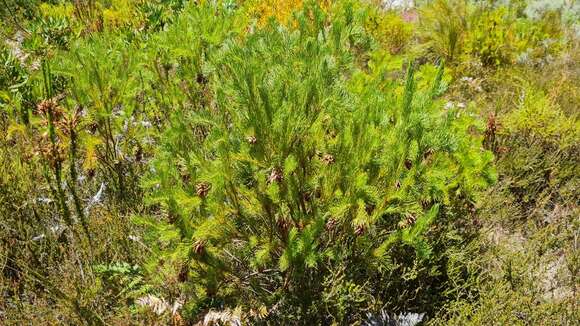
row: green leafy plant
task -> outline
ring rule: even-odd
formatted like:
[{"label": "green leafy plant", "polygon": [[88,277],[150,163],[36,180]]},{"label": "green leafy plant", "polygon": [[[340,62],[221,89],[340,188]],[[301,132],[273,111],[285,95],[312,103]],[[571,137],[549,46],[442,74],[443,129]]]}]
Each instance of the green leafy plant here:
[{"label": "green leafy plant", "polygon": [[131,305],[135,304],[135,300],[145,295],[149,289],[142,274],[142,271],[139,266],[132,266],[125,262],[121,263],[118,263],[106,265],[97,265],[94,269],[96,274],[102,282],[106,292],[113,296],[115,301],[125,301],[126,304]]},{"label": "green leafy plant", "polygon": [[558,41],[560,33],[560,20],[556,14],[548,14],[539,21],[533,22],[529,20],[519,18],[512,10],[506,7],[490,8],[484,7],[472,16],[471,28],[465,42],[465,51],[469,54],[478,58],[484,65],[493,66],[499,66],[517,62],[534,64],[548,60],[562,48]]},{"label": "green leafy plant", "polygon": [[0,10],[0,171],[0,324],[172,324],[373,324],[409,323],[442,324],[573,324],[578,318],[578,142],[578,47],[575,5],[566,1],[416,1],[414,8],[387,7],[396,1],[170,0],[6,0]]},{"label": "green leafy plant", "polygon": [[424,38],[426,46],[434,53],[438,56],[443,57],[447,62],[452,63],[463,50],[464,39],[469,27],[469,21],[471,13],[471,8],[469,3],[464,0],[437,0],[421,8],[420,15],[420,27],[422,38]]},{"label": "green leafy plant", "polygon": [[[361,71],[356,57],[368,55],[368,36],[361,32],[361,13],[348,6],[335,8],[330,26],[325,28],[327,16],[316,6],[307,6],[296,18],[297,31],[293,32],[274,24],[241,40],[231,39],[207,55],[208,82],[215,89],[212,101],[194,101],[192,109],[175,111],[152,165],[153,171],[144,184],[149,192],[149,202],[160,207],[159,216],[138,218],[139,223],[149,226],[149,238],[157,255],[150,269],[163,280],[175,282],[175,288],[188,296],[190,313],[218,304],[247,307],[265,305],[276,311],[270,318],[305,320],[354,321],[361,311],[387,304],[397,310],[405,306],[424,307],[416,297],[391,298],[387,293],[418,281],[423,286],[436,279],[438,266],[428,263],[429,258],[441,254],[442,248],[433,247],[442,234],[430,232],[439,219],[455,219],[462,205],[470,205],[476,193],[494,180],[490,154],[480,148],[480,139],[466,133],[475,122],[465,113],[444,110],[435,97],[440,91],[443,68],[427,83],[416,79],[413,64],[408,65],[405,85],[393,81],[382,84],[382,70]],[[318,305],[323,294],[333,297],[335,283],[331,275],[343,277],[345,290],[336,290],[341,300],[326,300],[324,308]],[[361,286],[370,278],[383,283],[372,289]]]},{"label": "green leafy plant", "polygon": [[505,8],[500,8],[492,11],[484,10],[474,19],[473,27],[466,45],[466,51],[478,57],[484,65],[501,65],[511,62],[514,49],[513,50],[514,31],[511,26],[510,18],[509,14]]},{"label": "green leafy plant", "polygon": [[378,9],[371,9],[366,26],[366,27],[381,44],[393,54],[401,52],[404,48],[408,46],[413,35],[413,28],[411,24],[404,21],[399,12],[389,12],[385,13]]}]

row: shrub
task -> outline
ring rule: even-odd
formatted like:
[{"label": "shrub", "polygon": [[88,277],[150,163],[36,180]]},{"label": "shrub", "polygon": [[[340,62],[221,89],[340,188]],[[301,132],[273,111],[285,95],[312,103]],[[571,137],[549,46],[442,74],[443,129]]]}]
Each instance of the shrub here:
[{"label": "shrub", "polygon": [[393,54],[401,52],[409,44],[413,34],[413,28],[411,24],[404,21],[398,12],[390,11],[384,13],[377,9],[373,9],[369,15],[366,25],[366,29],[370,31],[376,40],[380,42],[382,47],[389,50]]},{"label": "shrub", "polygon": [[[566,1],[417,1],[417,11],[383,11],[386,1],[124,0],[6,0],[0,10],[0,251],[0,324],[222,324],[414,324],[421,319],[427,324],[574,324],[577,320],[578,238],[578,101],[580,97],[577,42],[573,33],[576,4]],[[450,62],[453,79],[441,62]],[[497,183],[492,164],[500,171]],[[404,22],[420,17],[420,24]],[[477,116],[488,116],[487,126]]]},{"label": "shrub", "polygon": [[522,209],[521,216],[525,216],[530,220],[535,219],[537,223],[542,224],[542,211],[551,209],[555,203],[577,202],[578,198],[573,189],[577,188],[578,145],[580,141],[580,125],[577,118],[573,116],[568,116],[544,94],[536,89],[527,87],[522,95],[522,99],[518,108],[507,115],[502,120],[503,127],[500,132],[500,146],[504,146],[508,152],[502,155],[500,167],[509,171],[509,177],[506,181],[509,185],[509,190],[516,199],[517,205]]},{"label": "shrub", "polygon": [[511,26],[512,21],[510,21],[507,10],[503,8],[499,8],[491,11],[487,10],[482,10],[479,14],[475,16],[472,29],[466,42],[466,52],[477,57],[478,57],[483,64],[488,65],[498,65],[510,63],[512,59],[514,32]]},{"label": "shrub", "polygon": [[465,99],[475,99],[482,114],[494,113],[487,126],[495,130],[495,147],[498,181],[479,202],[478,219],[483,225],[480,236],[472,245],[479,248],[470,264],[477,266],[477,281],[467,290],[469,294],[440,311],[447,316],[431,320],[432,324],[440,325],[523,324],[574,324],[578,318],[577,295],[573,289],[577,287],[578,263],[578,247],[575,243],[578,233],[578,179],[579,154],[578,114],[571,104],[578,95],[577,69],[576,52],[545,64],[540,70],[534,65],[520,65],[489,69],[490,75],[472,72],[472,76],[478,79],[483,87],[478,92],[461,95]]},{"label": "shrub", "polygon": [[110,6],[103,9],[102,13],[104,26],[109,29],[112,30],[124,27],[129,27],[134,28],[139,26],[142,22],[142,17],[140,17],[140,13],[137,9],[137,1],[131,0],[112,0]]},{"label": "shrub", "polygon": [[470,31],[466,39],[465,46],[466,53],[479,59],[484,65],[493,66],[499,66],[512,63],[541,64],[545,63],[557,55],[562,47],[560,21],[559,16],[554,13],[546,14],[541,20],[533,21],[517,16],[513,11],[505,7],[492,8],[483,8],[473,15]]},{"label": "shrub", "polygon": [[74,6],[70,3],[64,3],[52,4],[44,2],[39,5],[39,10],[42,16],[46,18],[52,17],[53,18],[58,18],[62,19],[67,18],[69,19],[73,18],[74,12]]},{"label": "shrub", "polygon": [[465,36],[469,26],[469,20],[471,9],[467,2],[462,0],[437,0],[421,8],[420,15],[420,23],[421,35],[425,43],[435,55],[446,59],[446,61],[452,63],[463,50],[463,44]]},{"label": "shrub", "polygon": [[[261,27],[267,24],[270,19],[274,19],[280,23],[285,24],[291,21],[293,13],[301,9],[305,1],[301,0],[250,0],[244,1],[244,5],[250,17],[256,19],[257,25]],[[321,5],[326,6],[332,1],[325,0],[320,1]]]},{"label": "shrub", "polygon": [[155,1],[149,1],[139,4],[139,11],[142,12],[146,22],[147,27],[153,30],[158,30],[163,28],[173,21],[177,13],[178,13],[185,7],[186,0],[157,0]]},{"label": "shrub", "polygon": [[189,319],[208,309],[238,308],[245,312],[265,306],[271,322],[350,322],[362,319],[362,312],[387,307],[394,311],[419,310],[433,311],[432,298],[453,277],[446,272],[448,249],[459,244],[443,236],[454,223],[463,224],[478,192],[494,180],[490,153],[481,150],[481,138],[467,134],[474,121],[466,112],[444,111],[436,97],[441,91],[442,68],[434,75],[420,70],[417,77],[434,79],[426,86],[415,79],[413,65],[409,65],[404,86],[397,81],[385,81],[382,67],[369,62],[370,73],[362,73],[357,56],[369,56],[369,39],[362,31],[364,14],[348,6],[335,8],[331,23],[320,8],[309,6],[297,15],[294,32],[274,23],[242,39],[226,39],[223,45],[208,50],[199,70],[205,76],[197,82],[212,86],[211,99],[194,101],[186,110],[175,110],[146,182],[149,204],[159,207],[159,215],[135,219],[148,227],[148,238],[156,255],[149,268],[172,296],[185,296]]}]

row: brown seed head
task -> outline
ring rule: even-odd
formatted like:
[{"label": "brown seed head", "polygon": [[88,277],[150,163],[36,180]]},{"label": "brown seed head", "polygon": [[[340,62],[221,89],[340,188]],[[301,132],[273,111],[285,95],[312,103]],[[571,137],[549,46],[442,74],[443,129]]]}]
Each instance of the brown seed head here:
[{"label": "brown seed head", "polygon": [[406,215],[405,219],[400,221],[397,225],[401,228],[405,228],[409,226],[414,224],[416,220],[416,216],[412,215],[413,214],[410,214]]},{"label": "brown seed head", "polygon": [[53,99],[48,99],[41,101],[37,106],[37,113],[45,116],[52,115],[52,119],[55,121],[59,121],[62,117],[63,116],[63,112],[62,108],[58,105],[57,101]]},{"label": "brown seed head", "polygon": [[69,136],[73,135],[76,129],[80,123],[81,121],[81,111],[77,109],[74,113],[74,114],[68,116],[64,116],[60,121],[56,121],[56,125],[58,129],[62,131],[65,135]]},{"label": "brown seed head", "polygon": [[268,184],[272,183],[273,182],[280,182],[283,180],[283,176],[282,172],[280,168],[273,168],[267,180]]},{"label": "brown seed head", "polygon": [[376,207],[377,206],[373,203],[366,203],[365,206],[365,210],[368,215],[371,215],[374,211]]},{"label": "brown seed head", "polygon": [[335,218],[330,218],[325,225],[325,229],[328,231],[332,231],[335,230],[339,223],[338,220],[334,219]]},{"label": "brown seed head", "polygon": [[211,185],[209,183],[205,182],[201,182],[196,185],[196,193],[199,197],[204,198],[206,197],[210,190],[211,189]]},{"label": "brown seed head", "polygon": [[333,155],[329,154],[324,154],[322,158],[323,163],[327,165],[330,165],[334,163],[335,161],[335,159]]},{"label": "brown seed head", "polygon": [[253,136],[248,136],[246,139],[249,144],[253,145],[257,143],[257,139],[256,137],[252,135]]},{"label": "brown seed head", "polygon": [[178,281],[181,283],[185,282],[188,280],[189,272],[189,267],[187,264],[183,264],[178,275]]},{"label": "brown seed head", "polygon": [[401,188],[401,184],[400,180],[397,180],[395,183],[395,187],[396,189],[400,189]]},{"label": "brown seed head", "polygon": [[197,240],[193,245],[194,252],[199,255],[201,255],[205,253],[205,249],[206,243],[204,240]]},{"label": "brown seed head", "polygon": [[49,163],[51,167],[55,168],[58,164],[63,162],[66,158],[66,154],[64,146],[59,142],[53,144],[48,141],[47,137],[43,137],[37,146],[36,151],[42,157]]},{"label": "brown seed head", "polygon": [[57,105],[57,104],[54,100],[50,99],[45,99],[47,100],[42,100],[41,102],[37,104],[37,111],[39,114],[43,114],[45,115],[52,111]]},{"label": "brown seed head", "polygon": [[276,224],[280,233],[285,234],[287,234],[291,226],[291,222],[286,218],[279,218],[276,222]]}]

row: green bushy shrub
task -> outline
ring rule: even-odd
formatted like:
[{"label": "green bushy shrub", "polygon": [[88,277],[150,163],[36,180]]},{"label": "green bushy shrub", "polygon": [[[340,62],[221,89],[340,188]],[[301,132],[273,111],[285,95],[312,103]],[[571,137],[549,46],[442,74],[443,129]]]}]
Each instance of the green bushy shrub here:
[{"label": "green bushy shrub", "polygon": [[[466,225],[476,194],[494,180],[491,154],[481,149],[481,138],[467,132],[479,129],[467,111],[445,110],[436,98],[441,92],[442,68],[414,70],[410,64],[405,83],[385,80],[381,63],[369,62],[370,73],[363,73],[357,56],[370,56],[369,39],[362,28],[364,14],[347,5],[334,8],[332,22],[317,6],[309,6],[296,17],[296,31],[273,24],[242,39],[228,38],[216,47],[206,47],[200,62],[198,84],[210,87],[206,97],[193,98],[189,106],[172,112],[170,125],[152,163],[152,171],[144,183],[150,204],[159,209],[159,215],[135,219],[148,227],[148,240],[156,254],[148,269],[173,297],[184,296],[189,319],[208,309],[239,308],[246,312],[265,305],[271,321],[328,322],[352,322],[364,318],[363,312],[388,307],[394,311],[411,310],[433,311],[432,298],[451,280],[446,264],[451,261],[448,250],[466,239],[452,225]],[[209,31],[223,20],[205,26]],[[448,232],[455,232],[455,239],[446,238]]]},{"label": "green bushy shrub", "polygon": [[[384,1],[246,1],[126,0],[38,1],[8,0],[0,12],[0,142],[0,324],[193,324],[387,324],[401,316],[425,316],[425,324],[573,324],[576,320],[578,273],[578,101],[580,97],[573,4],[552,3],[546,12],[542,1],[417,1],[417,10],[394,11],[377,6]],[[442,68],[445,60],[453,73]]]},{"label": "green bushy shrub", "polygon": [[[578,92],[570,83],[573,79],[568,74],[575,69],[575,64],[562,68],[562,63],[550,63],[546,69],[538,70],[528,66],[513,67],[497,70],[492,82],[496,88],[485,91],[480,105],[496,112],[488,121],[488,135],[495,129],[494,145],[499,180],[479,202],[478,218],[483,226],[479,238],[472,243],[478,250],[473,255],[474,275],[479,275],[466,292],[465,298],[452,302],[439,312],[444,315],[430,321],[433,325],[534,324],[574,324],[578,318],[577,305],[577,292],[579,267],[577,238],[579,233],[578,216],[578,162],[579,127],[577,113],[568,106],[569,98]],[[561,98],[562,92],[567,94],[566,99]]]},{"label": "green bushy shrub", "polygon": [[513,45],[514,32],[508,17],[509,14],[505,8],[501,8],[494,10],[484,10],[475,17],[472,28],[466,42],[466,52],[479,58],[484,65],[500,65],[510,63],[512,59]]},{"label": "green bushy shrub", "polygon": [[509,166],[509,190],[515,196],[517,204],[523,210],[521,215],[529,219],[535,217],[537,223],[543,223],[541,213],[545,209],[550,210],[555,203],[578,202],[578,197],[574,189],[578,188],[578,158],[580,138],[580,124],[577,117],[564,114],[543,92],[527,87],[518,108],[504,117],[501,122],[503,127],[500,133],[499,141],[508,153],[502,154],[501,168],[507,171]]},{"label": "green bushy shrub", "polygon": [[461,0],[437,0],[420,8],[420,29],[423,42],[429,49],[429,51],[451,63],[463,52],[464,39],[469,27],[469,19],[472,8],[468,2]]},{"label": "green bushy shrub", "polygon": [[381,45],[393,54],[399,53],[409,46],[413,33],[413,28],[412,24],[405,22],[398,12],[387,12],[385,13],[377,9],[373,9],[370,13],[367,19],[366,28]]},{"label": "green bushy shrub", "polygon": [[497,66],[520,63],[525,64],[540,64],[553,59],[562,48],[560,18],[557,13],[547,13],[541,20],[533,21],[519,16],[511,9],[506,7],[488,8],[483,7],[471,16],[470,30],[465,40],[465,50],[467,54],[477,58],[486,66]]}]

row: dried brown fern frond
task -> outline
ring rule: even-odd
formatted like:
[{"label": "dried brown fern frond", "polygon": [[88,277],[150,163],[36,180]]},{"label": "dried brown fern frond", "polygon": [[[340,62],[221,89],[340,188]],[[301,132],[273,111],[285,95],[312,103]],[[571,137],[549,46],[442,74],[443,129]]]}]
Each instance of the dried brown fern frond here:
[{"label": "dried brown fern frond", "polygon": [[178,316],[178,310],[182,307],[183,303],[180,299],[176,300],[172,305],[167,302],[164,298],[160,298],[155,296],[151,294],[149,294],[136,300],[137,305],[142,307],[146,307],[150,309],[156,314],[160,316],[167,312],[171,312],[171,316]]},{"label": "dried brown fern frond", "polygon": [[227,309],[220,311],[211,310],[203,316],[203,320],[194,325],[199,326],[221,325],[242,326],[242,311],[239,307],[233,310]]}]

